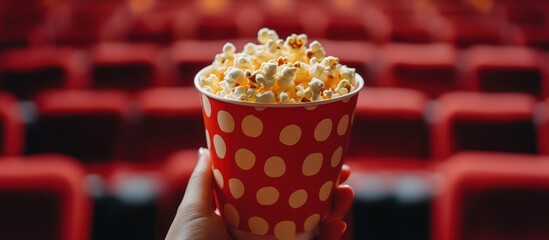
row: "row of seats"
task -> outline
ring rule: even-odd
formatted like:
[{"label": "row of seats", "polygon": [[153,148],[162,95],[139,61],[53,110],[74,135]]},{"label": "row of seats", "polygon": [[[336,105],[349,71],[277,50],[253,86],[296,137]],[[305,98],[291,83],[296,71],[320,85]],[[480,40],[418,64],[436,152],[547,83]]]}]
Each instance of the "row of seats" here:
[{"label": "row of seats", "polygon": [[[392,44],[380,47],[361,42],[336,41],[322,40],[327,53],[339,57],[341,62],[355,68],[366,80],[368,86],[412,88],[425,92],[430,98],[435,98],[446,92],[462,90],[486,92],[518,92],[527,93],[540,97],[549,97],[549,56],[543,52],[521,47],[478,46],[462,51],[446,44]],[[53,89],[116,89],[132,93],[151,87],[176,86],[191,86],[195,74],[202,68],[212,63],[215,54],[220,53],[225,41],[201,41],[190,40],[178,42],[169,48],[146,44],[108,43],[99,44],[85,52],[71,48],[34,48],[6,51],[0,58],[0,90],[13,93],[21,100],[31,99],[44,90]],[[233,41],[239,50],[251,39],[239,39]]]},{"label": "row of seats", "polygon": [[218,0],[181,2],[177,1],[57,1],[45,2],[36,0],[24,2],[9,0],[0,6],[2,19],[0,45],[4,48],[16,46],[56,45],[89,46],[101,41],[151,42],[165,44],[182,39],[198,39],[202,40],[244,38],[254,37],[257,29],[264,26],[275,28],[283,37],[293,33],[306,33],[311,37],[341,40],[357,40],[383,43],[395,41],[420,43],[441,42],[454,44],[459,47],[466,47],[476,44],[501,44],[524,45],[546,49],[549,45],[548,22],[546,18],[549,8],[545,1],[487,1],[483,4],[476,1],[322,1],[242,1]]},{"label": "row of seats", "polygon": [[[539,156],[469,152],[455,155],[433,168],[433,172],[443,174],[444,184],[434,201],[432,212],[433,216],[431,238],[438,239],[543,239],[549,237],[549,222],[546,217],[549,212],[547,207],[549,180],[549,175],[546,170],[549,165],[549,158]],[[0,206],[3,213],[0,217],[0,238],[5,239],[86,239],[90,238],[93,205],[85,187],[85,169],[75,160],[65,156],[48,154],[29,157],[4,157],[0,159]],[[196,152],[181,152],[173,157],[162,170],[165,190],[157,197],[158,207],[154,214],[156,221],[155,228],[157,239],[163,239],[175,213],[196,159]],[[360,229],[364,222],[350,222],[352,227]],[[375,215],[371,208],[367,215]],[[360,213],[355,209],[354,214]]]},{"label": "row of seats", "polygon": [[[30,153],[56,152],[70,155],[90,164],[108,163],[120,159],[135,162],[159,162],[176,150],[205,146],[201,108],[197,91],[191,87],[177,88],[153,88],[143,91],[135,97],[115,91],[54,90],[40,94],[34,103],[20,105],[12,95],[2,94],[0,107],[2,115],[3,155]],[[379,159],[396,159],[437,160],[444,159],[459,151],[472,150],[499,151],[549,155],[549,106],[530,95],[515,93],[492,93],[454,92],[445,94],[430,102],[427,96],[418,91],[407,89],[368,87],[360,95],[357,106],[349,155]]]}]

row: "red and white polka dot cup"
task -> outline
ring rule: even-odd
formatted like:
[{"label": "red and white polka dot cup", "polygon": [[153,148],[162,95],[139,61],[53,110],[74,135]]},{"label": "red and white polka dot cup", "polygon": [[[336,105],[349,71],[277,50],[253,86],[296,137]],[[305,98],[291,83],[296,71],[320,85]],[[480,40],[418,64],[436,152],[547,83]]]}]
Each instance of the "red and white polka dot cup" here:
[{"label": "red and white polka dot cup", "polygon": [[195,85],[201,93],[201,98],[206,136],[213,164],[213,173],[216,184],[215,188],[216,204],[234,237],[238,239],[311,239],[315,237],[318,224],[330,211],[330,201],[333,191],[337,185],[343,159],[347,149],[358,93],[364,85],[363,79],[357,74],[356,79],[359,86],[354,92],[339,98],[317,102],[294,104],[263,104],[226,99],[204,91],[198,86],[198,77],[209,73],[212,69],[208,67],[199,72],[195,78]]}]

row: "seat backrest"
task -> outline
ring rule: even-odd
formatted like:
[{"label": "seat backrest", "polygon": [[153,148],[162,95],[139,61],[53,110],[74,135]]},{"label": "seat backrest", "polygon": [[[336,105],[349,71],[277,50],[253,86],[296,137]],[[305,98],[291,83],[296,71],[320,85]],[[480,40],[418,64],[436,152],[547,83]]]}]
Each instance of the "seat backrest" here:
[{"label": "seat backrest", "polygon": [[85,173],[83,169],[74,159],[58,155],[40,155],[29,157],[4,157],[0,163],[0,213],[0,239],[62,239],[66,240],[77,239],[90,239],[91,213],[91,202],[84,187],[84,181]]}]

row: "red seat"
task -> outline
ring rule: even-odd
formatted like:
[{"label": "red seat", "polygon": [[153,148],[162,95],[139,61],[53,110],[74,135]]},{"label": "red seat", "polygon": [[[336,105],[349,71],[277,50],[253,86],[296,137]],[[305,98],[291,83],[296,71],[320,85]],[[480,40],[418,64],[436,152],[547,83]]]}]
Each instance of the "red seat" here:
[{"label": "red seat", "polygon": [[356,109],[351,142],[348,152],[349,156],[364,157],[374,159],[422,159],[424,160],[429,158],[429,145],[428,126],[424,118],[424,113],[427,102],[426,96],[417,91],[406,89],[380,88],[366,88],[359,97]]},{"label": "red seat", "polygon": [[74,159],[57,155],[40,155],[29,157],[6,157],[0,158],[0,213],[0,239],[62,239],[66,240],[79,239],[91,239],[90,231],[92,220],[91,202],[84,187],[84,180],[85,174],[82,168]]},{"label": "red seat", "polygon": [[40,92],[45,90],[58,88],[67,88],[72,89],[85,87],[88,85],[86,60],[82,53],[73,49],[44,47],[46,48],[32,48],[16,50],[12,50],[5,53],[1,59],[0,70],[0,89],[7,91],[12,93],[21,99],[30,99]]},{"label": "red seat", "polygon": [[[213,63],[216,54],[222,53],[222,48],[227,41],[209,41],[187,40],[182,40],[175,43],[169,50],[172,60],[176,66],[176,75],[177,81],[174,85],[181,86],[194,86],[193,81],[196,74],[203,68]],[[242,51],[243,46],[248,42],[253,41],[248,39],[228,40],[235,45],[238,52]]]},{"label": "red seat", "polygon": [[533,116],[536,103],[536,99],[532,96],[523,94],[499,93],[454,92],[445,94],[438,99],[438,104],[432,115],[432,156],[440,160],[444,159],[457,152],[470,150],[527,153],[534,154],[538,152],[537,148],[536,131],[533,120]]},{"label": "red seat", "polygon": [[132,42],[147,42],[165,45],[169,44],[175,39],[175,23],[176,15],[182,13],[179,9],[185,8],[185,4],[167,3],[159,2],[158,4],[150,8],[152,9],[139,10],[145,12],[137,12],[132,21],[126,33],[125,33],[127,41]]},{"label": "red seat", "polygon": [[102,43],[91,50],[92,60],[92,87],[98,89],[116,89],[131,92],[142,90],[149,87],[170,85],[169,68],[169,62],[161,53],[158,47],[154,45],[142,44],[108,43]]},{"label": "red seat", "polygon": [[378,80],[379,86],[412,88],[422,91],[432,98],[436,97],[445,92],[453,91],[458,89],[457,74],[456,68],[457,52],[452,46],[445,44],[429,44],[425,45],[407,44],[392,44],[385,47],[381,52],[380,67]]},{"label": "red seat", "polygon": [[34,124],[34,131],[29,138],[29,152],[34,153],[54,152],[70,155],[88,164],[92,172],[96,170],[101,171],[102,167],[118,159],[124,158],[124,146],[127,142],[125,138],[129,115],[128,98],[125,94],[110,91],[74,91],[54,91],[46,92],[37,97],[36,101],[37,109],[37,118]]},{"label": "red seat", "polygon": [[10,155],[19,155],[23,153],[23,146],[25,138],[25,128],[23,123],[22,114],[17,101],[11,94],[4,93],[0,93],[0,154],[5,156]]},{"label": "red seat", "polygon": [[158,162],[163,160],[175,151],[186,149],[196,149],[202,146],[206,146],[205,129],[203,123],[202,114],[198,91],[193,87],[188,87],[184,88],[157,88],[144,91],[138,98],[138,102],[141,113],[140,121],[136,130],[137,138],[137,145],[134,149],[135,156],[131,158],[141,162]]},{"label": "red seat", "polygon": [[89,47],[101,41],[106,40],[114,41],[115,40],[120,40],[119,34],[122,32],[124,24],[127,24],[130,15],[129,9],[122,7],[121,3],[111,2],[96,2],[90,3],[85,1],[73,5],[71,9],[65,13],[65,16],[58,16],[52,24],[53,33],[52,42],[57,45],[67,45],[79,47]]},{"label": "red seat", "polygon": [[165,239],[167,233],[172,223],[180,203],[183,198],[189,179],[196,164],[198,158],[197,149],[193,149],[177,152],[167,158],[161,171],[160,171],[165,181],[166,187],[162,194],[157,198],[156,219],[156,240]]},{"label": "red seat", "polygon": [[15,47],[27,47],[33,44],[33,38],[39,33],[39,29],[43,23],[48,17],[48,13],[53,12],[47,8],[55,9],[55,3],[51,2],[49,4],[38,0],[31,0],[23,2],[15,0],[4,0],[0,6],[0,49],[5,49]]},{"label": "red seat", "polygon": [[466,67],[464,79],[467,89],[475,91],[492,92],[520,92],[532,94],[538,96],[549,93],[544,93],[545,84],[542,80],[542,73],[539,53],[531,49],[520,47],[477,46],[468,50],[466,54]]},{"label": "red seat", "polygon": [[433,211],[433,238],[449,240],[460,239],[527,239],[531,240],[540,239],[547,239],[549,235],[549,208],[547,204],[549,200],[549,159],[540,157],[509,154],[463,153],[448,159],[440,169],[440,173],[444,176],[439,193],[434,202]]},{"label": "red seat", "polygon": [[541,105],[543,106],[541,111],[540,112],[538,120],[538,143],[539,153],[545,155],[549,155],[549,99],[546,99]]}]

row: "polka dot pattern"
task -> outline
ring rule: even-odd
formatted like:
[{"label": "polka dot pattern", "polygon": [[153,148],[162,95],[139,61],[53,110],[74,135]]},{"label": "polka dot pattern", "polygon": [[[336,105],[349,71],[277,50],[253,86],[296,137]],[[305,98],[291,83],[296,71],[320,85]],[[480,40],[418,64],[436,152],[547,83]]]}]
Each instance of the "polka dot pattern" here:
[{"label": "polka dot pattern", "polygon": [[277,223],[274,229],[274,234],[276,238],[282,240],[286,240],[295,239],[296,231],[296,226],[294,222],[292,221],[282,221],[278,223]]},{"label": "polka dot pattern", "polygon": [[337,127],[337,134],[341,136],[342,136],[346,133],[349,123],[349,115],[345,114],[340,120]]},{"label": "polka dot pattern", "polygon": [[[340,100],[332,103],[286,109],[277,107],[259,107],[231,104],[202,96],[202,106],[204,111],[206,144],[212,153],[213,167],[212,171],[216,187],[216,193],[221,195],[218,207],[228,225],[240,231],[247,231],[259,236],[265,235],[279,239],[295,239],[297,234],[316,231],[328,205],[339,176],[335,173],[343,160],[344,150],[347,146],[345,141],[352,125],[353,107]],[[292,185],[301,182],[305,183],[301,185]],[[249,176],[255,176],[251,182]]]},{"label": "polka dot pattern", "polygon": [[214,169],[213,171],[213,175],[215,180],[217,184],[220,189],[223,189],[224,185],[223,177],[221,172],[217,169]]},{"label": "polka dot pattern", "polygon": [[274,187],[270,186],[268,187],[264,187],[258,190],[256,194],[256,199],[260,205],[271,205],[275,204],[278,200],[279,196],[279,191]]},{"label": "polka dot pattern", "polygon": [[239,214],[237,210],[232,204],[228,203],[227,202],[224,206],[224,216],[227,222],[234,227],[238,227],[238,226],[240,222],[240,218]]},{"label": "polka dot pattern", "polygon": [[208,99],[205,95],[202,95],[202,100],[203,108],[205,113],[208,118],[211,116],[211,105]]},{"label": "polka dot pattern", "polygon": [[229,113],[225,111],[219,111],[217,115],[218,124],[220,128],[223,132],[230,133],[234,131],[235,123],[233,118],[230,113]]},{"label": "polka dot pattern", "polygon": [[299,190],[293,192],[290,196],[288,201],[289,201],[290,208],[291,207],[295,209],[301,207],[306,203],[308,196],[307,192],[303,189],[299,189]]},{"label": "polka dot pattern", "polygon": [[280,132],[279,139],[283,144],[290,146],[294,145],[300,140],[301,136],[301,129],[299,126],[295,125],[292,124],[287,126]]},{"label": "polka dot pattern", "polygon": [[269,226],[268,222],[264,219],[260,217],[256,216],[252,216],[254,217],[250,217],[248,221],[248,225],[252,233],[259,235],[264,235],[268,232]]},{"label": "polka dot pattern", "polygon": [[235,199],[239,199],[240,198],[244,195],[245,191],[245,189],[244,185],[242,181],[236,178],[230,178],[228,182],[229,189],[232,195]]},{"label": "polka dot pattern", "polygon": [[332,120],[328,118],[326,119],[324,119],[318,123],[315,129],[314,134],[314,138],[318,141],[322,142],[327,140],[332,130]]},{"label": "polka dot pattern", "polygon": [[269,158],[265,161],[264,170],[265,174],[270,177],[278,177],[283,176],[286,170],[286,166],[285,163],[283,159],[277,156],[274,156]]},{"label": "polka dot pattern", "polygon": [[253,115],[247,115],[242,121],[241,128],[242,126],[243,133],[247,136],[255,138],[261,135],[261,134],[263,130],[263,124],[261,120],[257,117]]},{"label": "polka dot pattern", "polygon": [[329,197],[330,196],[333,185],[333,182],[331,181],[326,181],[321,187],[319,193],[319,199],[322,201],[326,201]]},{"label": "polka dot pattern", "polygon": [[331,160],[331,166],[334,167],[338,166],[342,158],[343,150],[343,149],[341,146],[337,148],[332,155]]},{"label": "polka dot pattern", "polygon": [[306,219],[304,223],[304,228],[305,232],[309,232],[313,231],[317,227],[320,222],[320,214],[316,213],[317,214],[313,214]]},{"label": "polka dot pattern", "polygon": [[302,169],[302,171],[303,175],[308,176],[313,176],[315,175],[321,170],[323,161],[323,155],[320,153],[312,153],[307,156],[303,162]]},{"label": "polka dot pattern", "polygon": [[235,160],[238,167],[243,170],[249,170],[255,165],[256,159],[254,153],[249,150],[245,148],[241,148],[236,151],[235,156]]},{"label": "polka dot pattern", "polygon": [[213,139],[215,151],[218,157],[222,159],[225,158],[226,150],[226,146],[224,141],[218,134],[214,135]]}]

